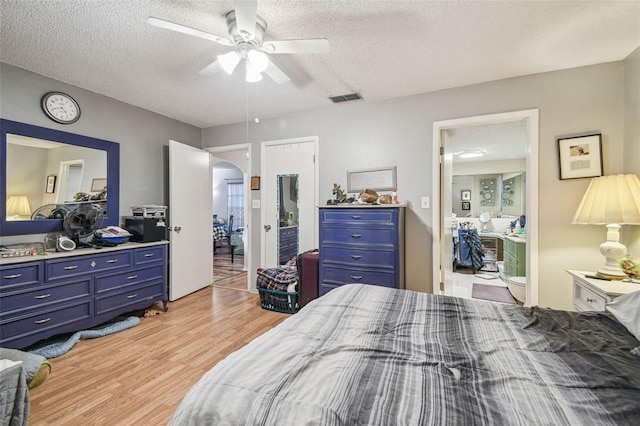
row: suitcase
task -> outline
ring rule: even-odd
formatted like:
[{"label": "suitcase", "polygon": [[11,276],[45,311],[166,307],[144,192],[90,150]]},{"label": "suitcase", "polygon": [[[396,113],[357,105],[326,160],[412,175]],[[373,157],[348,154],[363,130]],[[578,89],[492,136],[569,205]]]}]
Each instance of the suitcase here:
[{"label": "suitcase", "polygon": [[297,258],[297,267],[299,279],[299,299],[298,303],[301,308],[314,299],[318,298],[318,267],[319,259],[318,250],[301,253]]}]

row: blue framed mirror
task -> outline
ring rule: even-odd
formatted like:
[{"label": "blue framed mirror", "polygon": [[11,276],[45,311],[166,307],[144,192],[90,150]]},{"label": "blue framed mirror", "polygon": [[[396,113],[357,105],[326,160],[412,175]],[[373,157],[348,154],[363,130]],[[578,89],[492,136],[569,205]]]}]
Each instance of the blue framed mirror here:
[{"label": "blue framed mirror", "polygon": [[[0,119],[0,159],[2,166],[0,177],[0,235],[34,234],[61,231],[63,221],[55,215],[45,220],[32,220],[31,213],[44,205],[53,204],[66,205],[69,197],[60,193],[62,188],[71,193],[71,177],[65,177],[64,183],[59,175],[66,172],[83,181],[91,183],[85,192],[90,192],[95,181],[102,182],[106,179],[106,198],[100,201],[106,208],[106,218],[102,226],[119,225],[119,144],[113,142],[9,120]],[[13,210],[17,199],[29,201],[28,207],[18,209],[7,217],[7,209]],[[55,150],[67,152],[72,160],[59,158],[51,154]],[[83,185],[78,182],[78,188],[82,191]],[[23,173],[18,177],[8,174]],[[75,203],[69,203],[71,209]],[[41,152],[35,148],[42,148]]]}]

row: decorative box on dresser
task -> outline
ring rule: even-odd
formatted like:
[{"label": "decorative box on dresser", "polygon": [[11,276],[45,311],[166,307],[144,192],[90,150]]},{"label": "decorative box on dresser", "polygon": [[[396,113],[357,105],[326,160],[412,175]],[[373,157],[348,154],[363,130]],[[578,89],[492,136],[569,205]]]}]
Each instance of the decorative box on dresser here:
[{"label": "decorative box on dresser", "polygon": [[594,273],[582,271],[566,270],[572,277],[572,287],[573,299],[572,303],[574,311],[605,311],[605,305],[619,296],[640,290],[640,284],[618,281],[610,281],[591,278],[587,278],[586,275],[594,275]]},{"label": "decorative box on dresser", "polygon": [[23,348],[38,341],[58,334],[72,332],[96,326],[127,312],[148,307],[157,301],[162,301],[166,312],[168,299],[167,290],[167,241],[148,243],[127,243],[114,247],[98,249],[84,248],[66,252],[52,253],[41,256],[30,256],[0,259],[0,347]]},{"label": "decorative box on dresser", "polygon": [[347,205],[323,206],[319,208],[319,292],[320,296],[341,285],[357,283],[369,284],[397,288],[404,288],[404,227],[405,205],[356,205]]}]

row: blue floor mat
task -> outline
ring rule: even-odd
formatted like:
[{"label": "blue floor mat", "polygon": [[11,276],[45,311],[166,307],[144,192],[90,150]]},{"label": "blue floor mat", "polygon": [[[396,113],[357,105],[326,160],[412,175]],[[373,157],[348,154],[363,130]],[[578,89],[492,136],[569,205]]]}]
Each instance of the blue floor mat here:
[{"label": "blue floor mat", "polygon": [[72,333],[61,334],[39,342],[24,349],[24,351],[43,356],[48,359],[54,358],[62,355],[69,351],[78,341],[100,337],[115,333],[135,326],[140,323],[140,319],[135,316],[126,317],[121,316],[93,328]]}]

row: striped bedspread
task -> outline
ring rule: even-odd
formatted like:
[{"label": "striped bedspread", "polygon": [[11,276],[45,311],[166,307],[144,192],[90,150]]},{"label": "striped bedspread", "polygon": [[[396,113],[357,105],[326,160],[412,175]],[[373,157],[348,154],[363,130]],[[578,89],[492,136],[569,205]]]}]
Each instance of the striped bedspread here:
[{"label": "striped bedspread", "polygon": [[171,423],[175,425],[508,425],[566,425],[637,424],[640,420],[640,358],[629,352],[640,343],[608,313],[578,313],[523,307],[354,284],[338,288],[305,306],[301,311],[220,362],[190,390],[175,413]]}]

